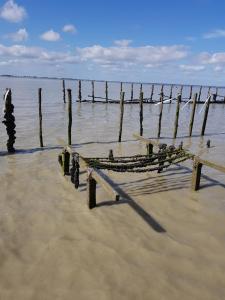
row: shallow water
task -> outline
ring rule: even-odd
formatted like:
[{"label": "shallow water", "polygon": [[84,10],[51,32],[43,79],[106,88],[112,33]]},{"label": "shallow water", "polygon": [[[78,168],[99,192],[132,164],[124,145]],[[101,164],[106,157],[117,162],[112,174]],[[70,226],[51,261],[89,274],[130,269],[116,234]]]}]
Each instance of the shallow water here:
[{"label": "shallow water", "polygon": [[[96,209],[89,211],[86,204],[85,173],[81,177],[81,185],[78,192],[61,176],[56,157],[62,149],[57,138],[67,139],[67,107],[62,100],[61,82],[50,80],[1,79],[0,78],[0,91],[2,95],[6,87],[11,87],[15,112],[17,137],[15,147],[19,150],[15,155],[5,156],[5,146],[7,138],[4,126],[0,123],[0,295],[0,299],[41,299],[167,299],[224,299],[225,260],[224,256],[225,238],[225,175],[208,168],[203,168],[202,188],[197,193],[190,190],[192,162],[186,162],[181,167],[175,166],[160,174],[123,174],[107,173],[123,191],[123,200],[115,204],[100,187],[97,191],[97,200],[99,205]],[[124,125],[121,145],[116,142],[118,137],[119,105],[111,104],[76,103],[77,83],[69,80],[66,86],[72,88],[73,96],[73,129],[72,140],[74,147],[84,155],[106,155],[111,148],[116,155],[123,155],[145,153],[145,146],[134,139],[132,134],[139,131],[139,105],[125,105]],[[181,109],[177,144],[182,140],[191,151],[209,160],[225,165],[224,151],[225,147],[225,106],[212,104],[210,108],[205,138],[199,136],[204,113],[198,114],[202,106],[198,104],[192,139],[187,137],[191,106]],[[144,137],[156,137],[159,106],[144,104]],[[172,144],[175,105],[164,105],[162,129],[162,140]],[[38,87],[43,87],[43,118],[44,150],[39,149],[38,130]],[[119,90],[119,85],[114,84],[113,98]],[[211,149],[206,148],[207,139],[211,140]],[[86,91],[86,95],[90,94],[89,86]]]}]

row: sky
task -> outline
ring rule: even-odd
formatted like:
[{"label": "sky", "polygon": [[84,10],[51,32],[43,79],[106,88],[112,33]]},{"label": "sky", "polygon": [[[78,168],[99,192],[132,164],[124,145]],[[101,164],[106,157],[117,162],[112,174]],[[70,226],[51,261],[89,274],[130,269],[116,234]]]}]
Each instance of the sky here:
[{"label": "sky", "polygon": [[67,77],[87,79],[151,82],[215,85],[225,86],[225,0],[153,0],[92,0],[41,0],[0,0],[0,74],[45,76],[54,77]]}]

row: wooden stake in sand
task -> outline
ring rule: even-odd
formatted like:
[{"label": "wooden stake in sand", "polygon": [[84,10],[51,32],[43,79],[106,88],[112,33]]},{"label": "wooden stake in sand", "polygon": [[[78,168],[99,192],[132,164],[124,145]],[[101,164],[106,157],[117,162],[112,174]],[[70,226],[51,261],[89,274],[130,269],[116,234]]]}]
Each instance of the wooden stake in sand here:
[{"label": "wooden stake in sand", "polygon": [[153,100],[154,88],[154,84],[152,84],[152,87],[150,97],[150,102],[154,101]]},{"label": "wooden stake in sand", "polygon": [[66,94],[65,85],[65,81],[63,78],[62,82],[63,90],[63,100],[65,104],[66,102]]},{"label": "wooden stake in sand", "polygon": [[94,82],[92,79],[92,103],[96,102],[95,101],[95,93]]},{"label": "wooden stake in sand", "polygon": [[194,121],[195,114],[197,101],[198,95],[199,94],[195,93],[194,96],[192,107],[192,111],[191,116],[189,127],[189,134],[190,138],[192,136],[192,132]]},{"label": "wooden stake in sand", "polygon": [[140,107],[140,114],[139,112],[140,120],[140,136],[144,135],[143,134],[143,101],[144,95],[143,97],[143,93],[141,90],[140,95],[139,101]]},{"label": "wooden stake in sand", "polygon": [[82,93],[81,80],[79,80],[78,83],[78,98],[79,102],[82,102]]},{"label": "wooden stake in sand", "polygon": [[178,94],[177,99],[176,114],[174,126],[174,133],[173,138],[175,139],[177,137],[177,133],[179,121],[179,114],[180,108],[181,96],[182,95]]},{"label": "wooden stake in sand", "polygon": [[106,102],[108,102],[108,83],[106,80],[105,85],[105,94]]},{"label": "wooden stake in sand", "polygon": [[161,91],[160,96],[160,111],[159,115],[158,128],[158,138],[160,138],[161,130],[162,112],[163,114],[163,94]]},{"label": "wooden stake in sand", "polygon": [[91,170],[90,172],[88,169],[87,189],[87,200],[89,209],[91,209],[95,207],[96,207],[96,180],[92,178]]},{"label": "wooden stake in sand", "polygon": [[133,97],[134,93],[133,88],[133,82],[131,85],[131,101],[133,101]]},{"label": "wooden stake in sand", "polygon": [[119,135],[118,142],[121,142],[122,132],[123,122],[124,108],[124,104],[125,92],[121,92],[120,99],[121,97],[120,102],[120,120]]},{"label": "wooden stake in sand", "polygon": [[196,191],[199,189],[201,176],[202,164],[203,163],[201,163],[196,159],[198,158],[194,159],[193,165],[192,178],[192,188],[195,192]]},{"label": "wooden stake in sand", "polygon": [[193,88],[191,84],[190,89],[189,101],[190,100],[192,99],[192,94]]},{"label": "wooden stake in sand", "polygon": [[204,116],[202,127],[201,134],[201,136],[204,136],[205,132],[206,125],[207,121],[208,113],[211,100],[211,96],[209,96],[209,97],[206,104]]},{"label": "wooden stake in sand", "polygon": [[202,86],[200,86],[198,97],[198,102],[202,101],[201,100],[201,98]]},{"label": "wooden stake in sand", "polygon": [[40,87],[38,91],[39,97],[39,135],[40,147],[43,147],[43,143],[42,128],[42,90]]},{"label": "wooden stake in sand", "polygon": [[69,89],[67,90],[68,94],[68,145],[71,145],[72,143],[71,138],[72,122],[72,98],[71,89]]}]

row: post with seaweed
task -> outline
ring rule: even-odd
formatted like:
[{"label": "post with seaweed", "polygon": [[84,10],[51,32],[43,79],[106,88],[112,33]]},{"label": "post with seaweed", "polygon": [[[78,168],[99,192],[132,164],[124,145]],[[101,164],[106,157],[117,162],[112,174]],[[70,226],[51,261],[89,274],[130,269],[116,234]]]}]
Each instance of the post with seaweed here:
[{"label": "post with seaweed", "polygon": [[14,153],[15,151],[14,145],[16,137],[15,136],[16,131],[15,130],[16,125],[15,124],[15,118],[13,114],[14,110],[14,106],[12,103],[12,96],[11,89],[7,89],[5,94],[4,97],[4,106],[5,104],[4,111],[4,119],[2,122],[6,127],[7,135],[8,133],[7,149],[9,153]]},{"label": "post with seaweed", "polygon": [[140,105],[140,114],[139,112],[140,118],[140,136],[144,135],[143,134],[143,101],[144,95],[143,97],[143,93],[141,90],[140,95],[139,103]]},{"label": "post with seaweed", "polygon": [[71,137],[72,123],[72,98],[71,89],[69,89],[67,90],[68,94],[68,145],[71,145],[72,143]]},{"label": "post with seaweed", "polygon": [[133,87],[133,83],[131,83],[131,101],[133,101],[133,94],[134,96]]},{"label": "post with seaweed", "polygon": [[174,133],[173,137],[175,140],[177,136],[177,132],[179,123],[179,116],[180,106],[181,98],[181,94],[178,94],[177,99],[176,114],[174,126]]},{"label": "post with seaweed", "polygon": [[209,96],[207,100],[205,101],[207,101],[206,104],[204,116],[202,127],[201,134],[201,136],[204,136],[205,132],[206,125],[207,121],[208,113],[211,100],[211,96]]},{"label": "post with seaweed", "polygon": [[105,94],[106,102],[108,102],[108,83],[106,80],[105,85]]},{"label": "post with seaweed", "polygon": [[79,80],[78,83],[78,101],[81,102],[82,102],[82,93],[81,80]]},{"label": "post with seaweed", "polygon": [[96,102],[95,101],[95,91],[94,82],[92,79],[92,103]]},{"label": "post with seaweed", "polygon": [[62,82],[63,92],[63,102],[66,103],[66,94],[65,85],[65,81],[63,78]]},{"label": "post with seaweed", "polygon": [[120,120],[119,135],[118,142],[121,142],[122,132],[123,122],[124,108],[124,104],[125,92],[121,92],[120,99],[121,97],[120,102]]},{"label": "post with seaweed", "polygon": [[160,110],[159,114],[158,129],[158,138],[160,138],[161,130],[162,112],[163,114],[163,92],[161,92],[160,95]]},{"label": "post with seaweed", "polygon": [[43,142],[42,127],[42,90],[40,87],[38,91],[39,99],[39,135],[40,147],[44,147]]},{"label": "post with seaweed", "polygon": [[191,117],[189,127],[189,135],[191,138],[192,134],[192,131],[194,122],[196,107],[198,95],[199,94],[195,93],[194,96],[193,100],[192,109]]}]

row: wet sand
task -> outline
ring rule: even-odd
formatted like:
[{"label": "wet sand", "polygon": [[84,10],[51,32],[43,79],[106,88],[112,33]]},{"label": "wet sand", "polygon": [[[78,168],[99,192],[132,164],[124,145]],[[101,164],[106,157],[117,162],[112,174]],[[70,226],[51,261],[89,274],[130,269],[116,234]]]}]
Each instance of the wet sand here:
[{"label": "wet sand", "polygon": [[[57,161],[57,156],[61,150],[56,137],[66,137],[66,110],[62,103],[53,103],[44,109],[55,110],[55,114],[44,115],[44,142],[47,147],[43,150],[38,149],[38,137],[35,122],[37,115],[29,116],[23,120],[18,115],[17,144],[18,154],[5,156],[4,139],[1,143],[0,162],[0,299],[8,300],[97,299],[184,299],[211,300],[224,299],[225,295],[225,188],[225,174],[204,167],[200,190],[196,192],[190,190],[192,162],[186,162],[178,166],[173,166],[160,174],[155,173],[141,174],[118,174],[111,172],[107,173],[119,187],[123,193],[122,199],[116,203],[99,186],[97,190],[98,207],[92,210],[87,209],[86,196],[86,174],[81,175],[81,184],[78,192],[61,174]],[[125,124],[122,144],[116,143],[118,128],[116,121],[118,117],[118,106],[114,105],[101,106],[85,104],[74,108],[73,139],[75,149],[85,155],[105,155],[113,148],[115,155],[123,155],[145,153],[145,146],[133,139],[132,134],[138,126],[138,107],[125,107]],[[205,158],[225,165],[224,152],[225,145],[223,129],[224,121],[221,117],[224,113],[224,108],[212,108],[206,137],[202,139],[197,135],[198,129],[196,125],[193,139],[185,138],[188,115],[184,115],[179,129],[180,139],[194,152]],[[144,136],[154,136],[154,108],[146,107],[145,112]],[[167,107],[162,141],[171,142],[172,128],[166,125],[169,119],[173,123],[174,107]],[[213,147],[207,150],[205,144],[209,137]],[[17,114],[20,108],[18,103]]]}]

